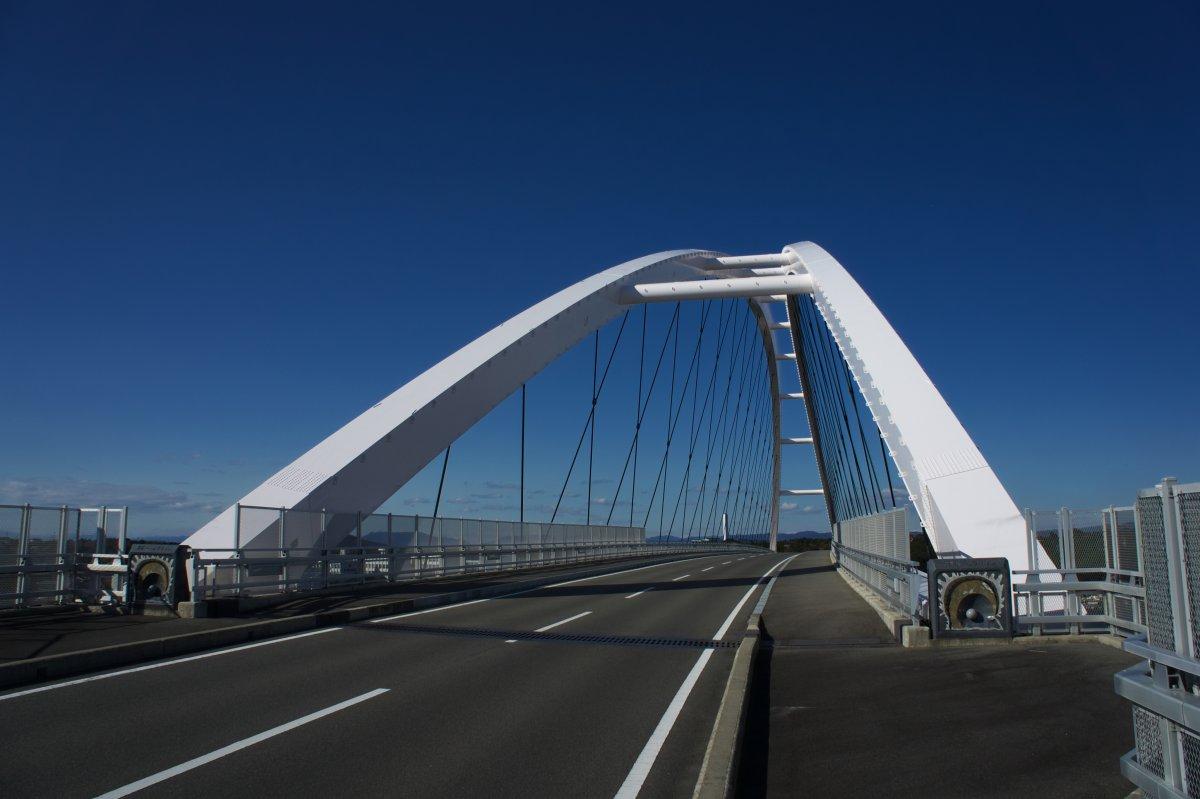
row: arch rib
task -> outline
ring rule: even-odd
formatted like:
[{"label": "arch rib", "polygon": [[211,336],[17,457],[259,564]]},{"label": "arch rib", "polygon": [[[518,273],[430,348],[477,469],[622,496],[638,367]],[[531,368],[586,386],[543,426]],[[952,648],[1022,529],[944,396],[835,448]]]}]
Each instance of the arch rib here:
[{"label": "arch rib", "polygon": [[835,259],[815,243],[801,242],[784,248],[813,278],[813,297],[819,311],[830,330],[878,426],[899,474],[939,555],[1006,556],[1014,570],[1027,568],[1024,519],[980,451],[903,341],[861,287]]},{"label": "arch rib", "polygon": [[[710,277],[703,268],[722,253],[700,250],[676,250],[645,256],[605,270],[568,287],[520,313],[455,352],[362,413],[241,498],[237,504],[307,511],[376,509],[461,434],[558,357],[629,308],[620,301],[624,291],[636,284],[687,281]],[[192,547],[217,549],[251,545],[258,530],[237,530],[238,516],[236,503],[184,541]]]}]

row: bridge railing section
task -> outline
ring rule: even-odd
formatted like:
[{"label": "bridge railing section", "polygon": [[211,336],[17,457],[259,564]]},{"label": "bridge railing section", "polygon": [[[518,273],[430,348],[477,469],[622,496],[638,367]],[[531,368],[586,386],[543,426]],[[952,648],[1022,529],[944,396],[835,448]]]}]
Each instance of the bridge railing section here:
[{"label": "bridge railing section", "polygon": [[888,511],[838,522],[834,526],[833,555],[839,566],[845,569],[899,612],[918,618],[922,594],[927,578],[910,559],[910,549],[906,510],[902,507]]},{"label": "bridge railing section", "polygon": [[667,554],[711,547],[729,548],[741,545],[705,543],[647,543],[644,528],[602,525],[554,524],[375,513],[369,514],[237,506],[238,547],[226,549],[197,548],[191,551],[189,566],[193,601],[225,596],[248,596],[320,590],[341,586],[396,582],[457,575],[493,572],[605,559],[640,554]]},{"label": "bridge railing section", "polygon": [[1134,511],[1138,535],[1137,543],[1145,574],[1145,633],[1124,641],[1125,650],[1146,659],[1116,676],[1116,692],[1131,702],[1135,748],[1121,759],[1122,773],[1151,797],[1200,797],[1200,483],[1180,485],[1168,477],[1157,487],[1140,492]]},{"label": "bridge railing section", "polygon": [[0,504],[0,609],[72,602],[77,597],[93,600],[102,594],[120,593],[123,589],[123,577],[105,569],[106,564],[119,556],[124,547],[127,508],[96,508],[58,507]]},{"label": "bridge railing section", "polygon": [[1064,508],[1054,511],[1026,510],[1025,517],[1031,569],[1012,571],[1016,622],[1026,631],[1039,634],[1106,632],[1126,637],[1146,632],[1145,589],[1135,507],[1110,507],[1096,510],[1076,510]]}]

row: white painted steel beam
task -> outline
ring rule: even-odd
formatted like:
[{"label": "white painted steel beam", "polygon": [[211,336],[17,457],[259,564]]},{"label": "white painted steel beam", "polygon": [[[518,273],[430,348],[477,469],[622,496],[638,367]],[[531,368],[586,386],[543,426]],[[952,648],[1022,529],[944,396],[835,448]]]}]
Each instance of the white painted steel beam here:
[{"label": "white painted steel beam", "polygon": [[794,254],[786,252],[740,256],[722,256],[715,258],[716,265],[706,264],[705,269],[759,268],[780,267],[792,266],[798,260]]},{"label": "white painted steel beam", "polygon": [[824,496],[824,489],[818,488],[813,488],[811,489],[781,489],[779,493],[782,496]]},{"label": "white painted steel beam", "polygon": [[782,444],[793,445],[809,445],[813,444],[814,440],[812,437],[785,437],[780,440]]},{"label": "white painted steel beam", "polygon": [[781,353],[776,355],[776,359],[779,361],[795,361],[797,357],[795,353]]},{"label": "white painted steel beam", "polygon": [[622,288],[619,297],[622,304],[727,298],[769,297],[812,293],[812,279],[806,275],[786,275],[773,277],[746,277],[683,281],[663,283],[644,283],[629,285]]},{"label": "white painted steel beam", "polygon": [[780,400],[802,400],[806,397],[803,392],[782,393],[779,397]]},{"label": "white painted steel beam", "polygon": [[1006,556],[1013,570],[1029,569],[1024,519],[980,451],[918,362],[868,295],[839,262],[813,242],[799,242],[783,249],[795,255],[814,281],[813,298],[877,423],[900,475],[938,554],[964,553],[972,557]]}]

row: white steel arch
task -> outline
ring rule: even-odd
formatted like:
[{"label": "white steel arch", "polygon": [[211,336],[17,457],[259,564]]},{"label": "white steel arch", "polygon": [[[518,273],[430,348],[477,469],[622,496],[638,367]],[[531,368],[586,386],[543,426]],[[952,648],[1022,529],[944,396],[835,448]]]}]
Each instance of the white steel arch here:
[{"label": "white steel arch", "polygon": [[1006,556],[1013,570],[1029,568],[1024,519],[987,461],[909,349],[858,283],[828,252],[812,242],[800,242],[783,249],[795,259],[796,269],[811,276],[815,303],[839,347],[887,445],[890,454],[936,551],[942,556],[963,553],[973,557]]},{"label": "white steel arch", "polygon": [[[827,489],[780,489],[780,443],[811,443],[811,438],[781,438],[778,366],[795,358],[793,353],[777,353],[773,332],[788,326],[772,318],[767,305],[788,295],[810,292],[878,426],[900,476],[939,555],[1007,556],[1013,569],[1029,568],[1023,519],[986,460],[907,347],[861,287],[833,257],[812,242],[800,242],[771,255],[729,256],[706,250],[676,250],[645,256],[602,271],[549,297],[476,339],[381,400],[242,498],[238,504],[296,510],[375,510],[443,449],[553,360],[619,315],[631,303],[734,297],[747,297],[758,321],[771,383],[774,441],[772,479],[776,496],[818,494]],[[184,541],[190,546],[211,549],[254,545],[255,530],[242,529],[238,538],[235,504]],[[772,509],[770,536],[773,549],[779,520],[777,500]]]},{"label": "white steel arch", "polygon": [[[270,527],[265,516],[258,522],[238,519],[237,505],[316,511],[326,509],[371,511],[379,507],[448,445],[555,359],[626,310],[629,290],[641,282],[691,282],[707,276],[703,268],[722,254],[698,250],[675,250],[634,259],[591,276],[530,307],[465,346],[393,392],[296,459],[193,534],[184,543],[195,548],[220,549],[257,546],[253,538]],[[777,493],[779,482],[778,434],[779,426],[778,389],[773,338],[766,315],[757,302],[750,301],[759,325],[771,381],[775,438],[773,481]],[[771,515],[771,542],[774,546],[778,508]],[[249,523],[262,529],[247,529]]]}]

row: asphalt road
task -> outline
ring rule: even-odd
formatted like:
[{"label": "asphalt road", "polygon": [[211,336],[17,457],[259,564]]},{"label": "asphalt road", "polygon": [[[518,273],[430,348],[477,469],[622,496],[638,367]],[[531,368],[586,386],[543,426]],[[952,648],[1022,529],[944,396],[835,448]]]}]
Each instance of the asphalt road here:
[{"label": "asphalt road", "polygon": [[768,554],[708,556],[596,577],[527,592],[262,642],[0,695],[0,794],[6,797],[191,796],[633,796],[691,796],[734,649],[703,644],[717,637],[736,642],[757,597],[754,584],[785,557]]}]

